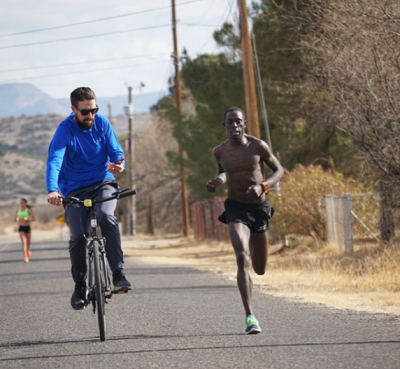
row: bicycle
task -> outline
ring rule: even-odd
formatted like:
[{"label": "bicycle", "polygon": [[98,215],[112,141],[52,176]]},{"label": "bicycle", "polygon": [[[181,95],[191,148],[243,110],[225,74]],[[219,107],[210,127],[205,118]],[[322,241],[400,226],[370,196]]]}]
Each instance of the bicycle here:
[{"label": "bicycle", "polygon": [[136,194],[136,190],[129,191],[129,188],[121,191],[117,191],[101,199],[80,199],[76,197],[60,197],[64,205],[80,204],[90,209],[90,217],[89,236],[85,237],[87,241],[87,254],[88,274],[87,297],[85,301],[85,307],[92,303],[94,315],[97,309],[100,337],[101,342],[106,340],[106,323],[105,306],[107,299],[111,298],[113,294],[120,294],[129,292],[127,288],[112,290],[110,280],[108,263],[106,257],[105,247],[106,239],[98,236],[97,229],[97,220],[95,208],[95,204],[134,195]]}]

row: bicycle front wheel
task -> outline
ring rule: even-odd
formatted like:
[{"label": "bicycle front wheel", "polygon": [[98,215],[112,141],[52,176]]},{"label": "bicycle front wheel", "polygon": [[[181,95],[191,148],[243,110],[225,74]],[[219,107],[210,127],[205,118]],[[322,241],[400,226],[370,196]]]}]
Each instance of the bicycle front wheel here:
[{"label": "bicycle front wheel", "polygon": [[94,268],[95,290],[95,295],[97,308],[98,322],[99,323],[100,339],[101,341],[105,341],[106,337],[106,328],[105,305],[105,298],[104,293],[105,287],[104,274],[103,270],[104,266],[101,260],[101,255],[99,249],[99,242],[95,241],[93,246],[94,254]]}]

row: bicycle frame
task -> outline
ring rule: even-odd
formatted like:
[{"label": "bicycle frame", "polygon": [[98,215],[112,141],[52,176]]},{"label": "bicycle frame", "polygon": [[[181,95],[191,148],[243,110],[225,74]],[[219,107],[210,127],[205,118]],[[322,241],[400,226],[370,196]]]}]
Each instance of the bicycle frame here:
[{"label": "bicycle frame", "polygon": [[105,248],[106,240],[104,237],[99,238],[97,231],[97,223],[96,214],[94,208],[94,203],[90,208],[90,220],[89,237],[87,237],[88,277],[89,298],[87,300],[87,305],[91,300],[93,304],[93,312],[95,312],[95,296],[93,296],[94,292],[94,272],[93,270],[95,253],[93,248],[98,247],[100,261],[101,267],[102,265],[101,271],[103,274],[103,279],[105,283],[104,287],[104,297],[108,299],[112,297],[111,285],[108,270],[109,270],[107,261],[106,256]]},{"label": "bicycle frame", "polygon": [[120,290],[112,291],[108,270],[105,247],[106,239],[98,236],[97,229],[97,221],[95,208],[95,204],[134,195],[137,194],[135,190],[128,191],[128,188],[122,191],[117,191],[111,195],[101,199],[81,199],[74,197],[59,197],[67,204],[78,204],[83,205],[90,210],[90,224],[88,236],[86,238],[88,274],[88,292],[85,304],[85,308],[91,302],[93,306],[93,314],[97,311],[100,334],[100,340],[105,342],[106,336],[106,325],[105,308],[106,300],[111,298],[113,293],[125,293],[128,291]]}]

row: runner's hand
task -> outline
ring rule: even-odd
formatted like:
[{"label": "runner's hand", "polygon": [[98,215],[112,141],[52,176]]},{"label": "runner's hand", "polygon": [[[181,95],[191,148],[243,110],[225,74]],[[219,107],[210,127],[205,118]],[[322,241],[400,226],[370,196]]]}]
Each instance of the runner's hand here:
[{"label": "runner's hand", "polygon": [[208,191],[213,193],[217,190],[216,189],[220,184],[215,180],[209,180],[206,185]]},{"label": "runner's hand", "polygon": [[252,196],[257,195],[255,196],[259,197],[264,193],[261,185],[252,185],[247,189],[246,194],[248,196]]},{"label": "runner's hand", "polygon": [[62,204],[62,199],[60,199],[60,196],[58,192],[54,191],[48,194],[48,202],[53,205],[57,206],[61,206]]}]

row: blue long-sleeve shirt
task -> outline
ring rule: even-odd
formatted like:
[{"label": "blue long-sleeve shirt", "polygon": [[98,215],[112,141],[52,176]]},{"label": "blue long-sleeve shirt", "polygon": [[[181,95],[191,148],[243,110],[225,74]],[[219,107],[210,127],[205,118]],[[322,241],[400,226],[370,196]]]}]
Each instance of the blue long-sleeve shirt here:
[{"label": "blue long-sleeve shirt", "polygon": [[73,119],[74,115],[72,112],[69,117],[60,123],[50,144],[48,154],[46,176],[47,192],[55,191],[60,192],[63,196],[67,196],[71,191],[104,181],[115,179],[113,174],[107,171],[107,164],[110,162],[115,162],[124,157],[124,153],[121,147],[113,129],[108,119],[104,116],[96,114],[93,126],[87,130],[82,129]]}]

